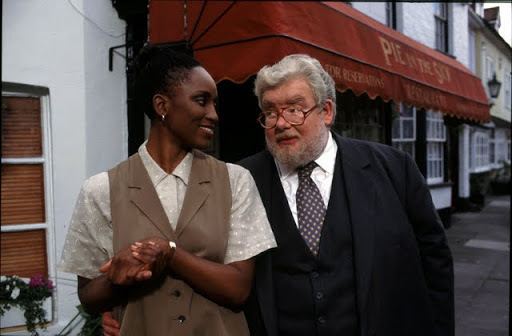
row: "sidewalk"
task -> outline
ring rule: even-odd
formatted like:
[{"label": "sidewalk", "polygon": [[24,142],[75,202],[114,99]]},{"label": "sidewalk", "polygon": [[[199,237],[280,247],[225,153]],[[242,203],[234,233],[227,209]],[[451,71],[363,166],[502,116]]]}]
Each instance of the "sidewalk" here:
[{"label": "sidewalk", "polygon": [[446,232],[454,259],[456,336],[504,336],[509,335],[509,288],[510,272],[509,268],[510,246],[509,242],[510,234],[510,196],[487,196],[485,208],[480,212],[455,213],[452,217],[452,225]]}]

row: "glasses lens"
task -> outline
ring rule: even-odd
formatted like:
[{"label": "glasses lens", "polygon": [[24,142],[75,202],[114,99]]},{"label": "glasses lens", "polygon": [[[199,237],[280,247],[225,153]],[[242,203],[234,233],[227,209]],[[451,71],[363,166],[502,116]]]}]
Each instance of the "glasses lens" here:
[{"label": "glasses lens", "polygon": [[285,120],[289,123],[294,125],[303,123],[304,119],[304,114],[301,108],[299,107],[293,107],[293,106],[283,110],[283,114],[282,114]]},{"label": "glasses lens", "polygon": [[277,116],[276,113],[270,112],[262,112],[259,117],[258,120],[262,127],[263,126],[265,128],[271,128],[275,126],[277,120]]}]

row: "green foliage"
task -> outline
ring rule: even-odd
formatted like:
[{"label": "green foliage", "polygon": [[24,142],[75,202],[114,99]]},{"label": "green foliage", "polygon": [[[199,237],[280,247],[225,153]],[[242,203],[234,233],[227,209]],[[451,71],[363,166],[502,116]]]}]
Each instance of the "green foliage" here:
[{"label": "green foliage", "polygon": [[98,336],[102,335],[102,330],[101,326],[102,320],[101,315],[91,315],[86,312],[81,305],[76,307],[85,320],[84,324],[79,335],[82,336]]},{"label": "green foliage", "polygon": [[46,319],[46,313],[43,307],[43,301],[47,298],[51,297],[54,287],[51,281],[41,275],[36,275],[30,279],[28,284],[20,278],[16,276],[2,276],[0,280],[0,315],[2,316],[14,306],[24,311],[24,315],[27,329],[33,335],[38,335],[36,327],[44,327],[44,324],[48,322]]},{"label": "green foliage", "polygon": [[84,320],[79,336],[102,336],[102,329],[101,325],[102,321],[101,314],[94,315],[88,314],[80,304],[75,308],[77,308],[78,312],[68,324],[62,329],[57,336],[64,336],[71,335],[71,332]]}]

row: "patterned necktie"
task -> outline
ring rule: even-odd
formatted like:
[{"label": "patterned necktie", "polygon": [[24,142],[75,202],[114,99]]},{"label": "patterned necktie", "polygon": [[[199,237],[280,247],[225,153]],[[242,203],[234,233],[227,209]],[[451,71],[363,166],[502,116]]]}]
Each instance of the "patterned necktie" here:
[{"label": "patterned necktie", "polygon": [[310,177],[311,173],[317,165],[317,164],[313,161],[297,170],[298,173],[299,183],[296,195],[296,202],[297,206],[299,230],[305,241],[312,252],[316,256],[319,250],[319,244],[322,226],[326,211],[324,203],[318,187]]}]

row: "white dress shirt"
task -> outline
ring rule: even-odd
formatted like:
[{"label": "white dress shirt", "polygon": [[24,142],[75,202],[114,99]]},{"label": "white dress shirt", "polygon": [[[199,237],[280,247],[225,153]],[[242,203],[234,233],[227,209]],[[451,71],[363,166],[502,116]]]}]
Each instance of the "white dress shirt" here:
[{"label": "white dress shirt", "polygon": [[[312,179],[319,189],[326,208],[326,210],[329,202],[337,151],[337,145],[330,132],[327,143],[322,153],[315,161],[318,165],[311,174]],[[296,194],[298,186],[298,175],[296,170],[290,170],[281,164],[276,160],[274,160],[276,164],[280,179],[292,214],[296,224],[298,226],[296,199]]]}]

